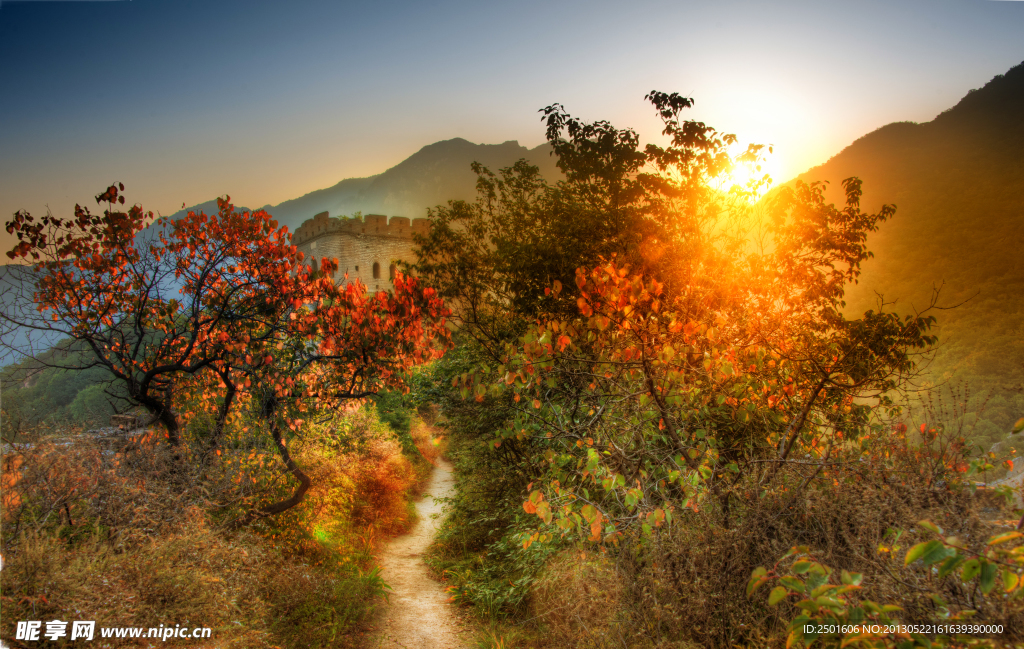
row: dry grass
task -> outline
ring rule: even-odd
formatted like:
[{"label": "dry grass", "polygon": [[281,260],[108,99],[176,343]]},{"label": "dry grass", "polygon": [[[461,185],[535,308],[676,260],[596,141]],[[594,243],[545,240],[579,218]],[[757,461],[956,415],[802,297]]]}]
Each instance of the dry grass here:
[{"label": "dry grass", "polygon": [[[273,573],[271,554],[254,539],[244,534],[231,540],[211,532],[199,518],[179,534],[157,538],[132,550],[119,552],[101,538],[94,538],[71,547],[56,534],[25,533],[19,547],[2,572],[4,617],[3,636],[10,640],[16,620],[96,620],[97,627],[116,626],[153,627],[163,623],[211,627],[215,638],[239,646],[260,646],[243,630],[258,626],[268,606],[259,585]],[[123,641],[109,641],[106,646],[131,645]]]},{"label": "dry grass", "polygon": [[[239,532],[230,532],[221,525],[235,517],[231,511],[259,498],[274,498],[289,488],[284,479],[251,480],[252,465],[228,460],[253,456],[249,450],[226,451],[219,465],[177,470],[167,447],[151,436],[113,454],[86,440],[69,445],[41,444],[4,457],[3,541],[5,565],[0,575],[1,636],[11,647],[22,646],[12,638],[17,620],[96,620],[97,627],[179,625],[213,627],[213,647],[359,647],[359,631],[383,597],[383,584],[374,568],[373,552],[380,539],[409,525],[409,501],[429,463],[406,459],[394,437],[366,412],[356,412],[342,423],[355,430],[357,442],[345,449],[323,443],[314,436],[293,446],[293,453],[315,481],[301,506]],[[133,641],[97,641],[88,646],[130,646]]]},{"label": "dry grass", "polygon": [[565,646],[596,648],[621,647],[624,635],[623,601],[625,587],[623,577],[616,563],[607,553],[579,548],[572,548],[559,554],[549,563],[541,577],[531,588],[530,614],[539,624],[546,636],[558,639]]},{"label": "dry grass", "polygon": [[[940,524],[950,533],[977,545],[995,531],[974,514],[970,493],[949,491],[912,480],[892,480],[892,475],[864,473],[855,480],[833,484],[822,480],[815,489],[794,499],[789,493],[741,500],[739,522],[725,528],[721,510],[714,507],[683,515],[672,527],[646,545],[625,545],[617,560],[630,587],[627,598],[633,636],[627,640],[630,647],[684,647],[783,646],[785,625],[799,613],[789,605],[768,608],[764,597],[747,598],[744,589],[754,567],[771,567],[794,545],[809,545],[816,558],[831,568],[864,574],[863,598],[902,606],[901,621],[912,624],[933,622],[938,613],[930,593],[938,593],[951,604],[951,611],[977,609],[974,622],[1002,624],[1017,638],[1024,621],[1022,605],[1001,598],[977,599],[977,593],[954,577],[936,582],[928,571],[902,565],[906,548],[925,539],[912,530],[918,521],[926,518]],[[733,520],[738,520],[734,502]]]},{"label": "dry grass", "polygon": [[23,532],[41,532],[63,526],[63,536],[75,537],[98,527],[110,541],[119,547],[126,548],[181,529],[201,498],[188,476],[174,472],[168,447],[158,442],[151,433],[133,437],[119,448],[105,449],[89,438],[27,446],[4,456],[4,491],[2,517],[4,550],[10,554]]}]

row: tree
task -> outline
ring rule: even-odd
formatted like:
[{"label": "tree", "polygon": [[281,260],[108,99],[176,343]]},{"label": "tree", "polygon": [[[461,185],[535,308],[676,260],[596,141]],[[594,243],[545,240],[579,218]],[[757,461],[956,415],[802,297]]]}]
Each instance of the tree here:
[{"label": "tree", "polygon": [[[807,452],[813,460],[800,480],[804,486],[829,460],[831,449],[867,432],[874,405],[891,406],[888,395],[914,370],[914,355],[929,346],[932,316],[868,312],[853,320],[842,315],[844,289],[859,277],[861,263],[870,256],[865,238],[895,213],[890,205],[873,214],[860,210],[860,181],[847,178],[845,206],[826,204],[822,185],[793,184],[755,202],[764,177],[745,187],[728,187],[729,172],[737,164],[756,164],[763,148],[754,144],[735,158],[726,153],[736,138],[679,116],[692,100],[655,91],[647,96],[664,122],[669,145],[640,147],[635,133],[600,122],[586,125],[555,105],[544,110],[549,139],[566,179],[552,186],[537,181],[523,165],[502,172],[501,180],[482,172],[477,205],[451,204],[425,242],[419,269],[456,297],[462,324],[486,351],[470,369],[452,378],[463,394],[485,404],[504,403],[506,420],[489,438],[495,449],[511,444],[534,488],[524,508],[565,529],[588,528],[593,539],[615,538],[620,529],[658,524],[673,510],[700,505],[713,494],[727,527],[738,483],[761,490],[804,468]],[[572,274],[548,260],[562,222],[584,234],[566,251]],[[443,264],[429,265],[445,240],[463,242]],[[454,285],[459,272],[472,278],[468,289]],[[503,334],[489,323],[506,324]]]},{"label": "tree", "polygon": [[177,221],[161,219],[145,229],[152,216],[137,205],[121,212],[123,185],[110,186],[96,201],[109,203],[102,216],[76,205],[74,219],[65,220],[49,215],[39,220],[19,211],[6,228],[20,239],[8,257],[33,261],[34,282],[8,285],[5,299],[15,306],[4,315],[7,323],[65,337],[61,347],[76,353],[50,363],[71,369],[104,368],[127,402],[145,409],[162,427],[181,461],[182,425],[193,413],[181,411],[186,395],[199,396],[198,403],[213,410],[215,425],[199,446],[200,461],[212,461],[219,451],[229,416],[240,402],[252,402],[268,428],[283,462],[300,483],[294,495],[283,502],[263,507],[252,515],[277,513],[300,502],[310,481],[288,455],[282,423],[294,430],[301,426],[300,413],[367,397],[386,387],[402,388],[406,371],[413,365],[440,356],[447,345],[446,310],[432,288],[421,288],[417,280],[396,275],[394,293],[368,295],[363,284],[334,285],[337,260],[323,260],[317,268],[302,263],[303,255],[289,241],[289,234],[264,211],[237,212],[228,199],[218,200],[218,215],[190,213]]},{"label": "tree", "polygon": [[[541,178],[538,169],[523,160],[496,173],[476,163],[472,168],[478,175],[478,197],[475,202],[453,201],[430,211],[431,228],[427,236],[417,236],[417,263],[407,265],[451,302],[460,332],[473,338],[494,361],[500,355],[502,342],[521,334],[527,324],[542,314],[572,315],[575,309],[575,273],[579,267],[591,268],[613,257],[673,284],[686,281],[673,266],[675,257],[686,258],[721,231],[734,206],[764,184],[764,177],[730,192],[717,191],[737,165],[757,165],[762,147],[754,144],[739,156],[730,156],[726,150],[737,141],[735,135],[721,134],[701,122],[679,122],[678,113],[693,103],[690,99],[653,91],[647,96],[664,118],[672,144],[664,149],[651,144],[641,149],[639,137],[632,129],[618,129],[606,121],[586,123],[569,115],[559,103],[542,110],[547,139],[564,177],[553,183]],[[557,280],[566,288],[559,301],[544,292]]]}]

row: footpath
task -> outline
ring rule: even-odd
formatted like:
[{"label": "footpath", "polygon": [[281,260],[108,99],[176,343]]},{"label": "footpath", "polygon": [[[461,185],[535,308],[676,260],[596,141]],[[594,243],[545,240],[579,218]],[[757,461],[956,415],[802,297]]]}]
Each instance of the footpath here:
[{"label": "footpath", "polygon": [[467,649],[471,646],[469,642],[469,625],[461,619],[457,610],[447,602],[447,595],[440,583],[432,578],[422,556],[434,538],[440,519],[441,505],[436,499],[450,496],[454,489],[451,465],[439,458],[424,496],[416,505],[418,520],[415,526],[408,534],[395,538],[385,548],[381,562],[383,579],[392,587],[387,608],[382,613],[379,636],[369,646],[382,649]]}]

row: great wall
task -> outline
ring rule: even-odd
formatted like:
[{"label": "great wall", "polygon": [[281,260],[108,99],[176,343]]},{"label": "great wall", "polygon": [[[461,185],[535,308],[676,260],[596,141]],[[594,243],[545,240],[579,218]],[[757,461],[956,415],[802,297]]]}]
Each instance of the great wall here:
[{"label": "great wall", "polygon": [[322,259],[336,258],[340,265],[334,281],[342,283],[347,272],[349,281],[360,280],[371,292],[392,290],[397,260],[412,261],[414,244],[412,237],[414,233],[427,234],[429,230],[429,218],[388,217],[374,214],[364,216],[361,220],[357,218],[331,218],[328,212],[321,212],[303,223],[293,234],[292,243],[310,260],[315,264]]}]

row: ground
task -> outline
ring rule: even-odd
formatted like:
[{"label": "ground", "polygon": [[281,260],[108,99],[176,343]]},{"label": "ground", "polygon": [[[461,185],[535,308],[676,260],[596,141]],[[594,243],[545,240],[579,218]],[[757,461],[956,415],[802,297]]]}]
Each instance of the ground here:
[{"label": "ground", "polygon": [[381,563],[384,580],[393,588],[388,606],[382,614],[379,635],[370,646],[382,649],[461,649],[469,647],[469,623],[456,608],[447,603],[447,595],[439,582],[432,578],[423,560],[423,554],[433,540],[440,520],[441,504],[437,499],[450,496],[454,488],[451,465],[439,459],[424,497],[417,504],[418,522],[410,533],[396,538],[388,544],[383,554]]}]

